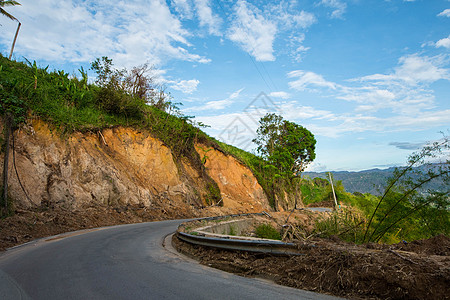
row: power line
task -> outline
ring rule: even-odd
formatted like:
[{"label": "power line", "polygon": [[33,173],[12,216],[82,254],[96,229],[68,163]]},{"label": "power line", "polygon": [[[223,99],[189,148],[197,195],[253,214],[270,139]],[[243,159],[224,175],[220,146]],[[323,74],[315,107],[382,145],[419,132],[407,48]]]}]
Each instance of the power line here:
[{"label": "power line", "polygon": [[[270,92],[274,91],[273,90],[268,83],[266,79],[257,64],[257,63],[253,57],[246,51],[248,55],[259,75]],[[269,73],[262,62],[260,62],[268,78],[272,84],[272,85],[276,90],[277,88]],[[216,0],[217,5],[219,6],[223,13],[226,17],[230,17],[229,16],[220,2],[220,0]],[[251,44],[250,43],[251,50],[254,54],[255,50],[255,47]],[[237,35],[243,40],[244,40],[242,36],[241,37],[240,32],[237,32]],[[250,40],[249,35],[244,31],[247,35],[247,39],[245,40]],[[242,29],[244,27],[241,21],[240,23]]]}]

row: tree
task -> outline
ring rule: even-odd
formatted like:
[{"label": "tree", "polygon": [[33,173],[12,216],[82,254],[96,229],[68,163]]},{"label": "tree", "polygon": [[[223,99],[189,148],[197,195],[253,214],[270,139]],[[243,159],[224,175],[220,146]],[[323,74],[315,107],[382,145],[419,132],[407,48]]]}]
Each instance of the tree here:
[{"label": "tree", "polygon": [[[2,190],[0,201],[2,205],[2,209],[0,209],[0,216],[6,215],[9,213],[10,207],[8,207],[8,171],[10,147],[10,138],[19,124],[25,121],[26,110],[24,101],[17,96],[15,90],[18,86],[15,82],[6,80],[1,80],[0,85],[0,115],[2,116],[4,123],[4,143],[3,147],[4,155],[2,179]],[[14,147],[14,140],[13,145]]]},{"label": "tree", "polygon": [[155,71],[154,67],[147,64],[132,68],[131,71],[125,69],[116,69],[113,64],[112,60],[105,56],[101,58],[97,58],[90,66],[97,74],[96,84],[101,88],[102,92],[107,94],[104,98],[108,103],[104,109],[111,112],[116,113],[123,111],[120,107],[120,102],[115,99],[118,94],[123,94],[118,97],[126,100],[125,94],[164,111],[176,108],[170,100],[170,94],[165,92],[164,86],[156,84],[154,75]]},{"label": "tree", "polygon": [[0,11],[1,15],[5,16],[14,21],[18,21],[18,25],[13,41],[9,57],[9,59],[11,59],[14,48],[17,38],[20,28],[21,24],[16,18],[3,9],[3,7],[9,6],[22,5],[16,1],[8,1],[0,0]]},{"label": "tree", "polygon": [[[8,182],[8,173],[9,151],[9,138],[11,131],[11,122],[9,114],[4,114],[5,128],[5,149],[3,169],[2,184],[2,193],[1,198],[3,202],[5,213],[7,212],[8,208],[7,196],[8,192],[7,190]],[[11,59],[12,54],[17,37],[21,24],[16,18],[5,10],[4,7],[11,6],[19,5],[21,4],[15,1],[10,1],[0,0],[0,14],[14,21],[18,21],[18,25],[12,46],[9,57]]]},{"label": "tree", "polygon": [[[419,235],[424,232],[432,236],[442,233],[448,234],[450,227],[450,162],[449,158],[450,148],[450,140],[449,136],[444,136],[441,140],[426,146],[418,153],[413,153],[408,159],[407,167],[396,168],[392,177],[388,180],[384,193],[379,199],[376,206],[369,219],[362,242],[378,242],[388,234],[400,234],[404,239],[408,235],[414,239],[423,237]],[[441,180],[439,190],[426,189],[428,183],[436,180]]]},{"label": "tree", "polygon": [[0,0],[0,11],[1,15],[8,17],[9,19],[17,21],[17,19],[13,16],[3,9],[3,7],[9,6],[22,5],[16,1],[8,1]]},{"label": "tree", "polygon": [[257,150],[259,154],[279,171],[279,175],[289,177],[289,178],[298,176],[306,167],[307,165],[315,159],[315,147],[316,141],[313,134],[305,128],[295,123],[283,119],[282,117],[275,114],[267,114],[259,120],[260,125],[257,131],[257,136],[253,141],[258,145]]}]

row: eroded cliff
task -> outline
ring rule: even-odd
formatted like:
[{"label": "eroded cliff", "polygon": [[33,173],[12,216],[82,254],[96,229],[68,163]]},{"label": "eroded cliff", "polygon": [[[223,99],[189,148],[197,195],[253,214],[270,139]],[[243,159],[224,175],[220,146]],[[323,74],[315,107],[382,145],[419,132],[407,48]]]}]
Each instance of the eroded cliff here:
[{"label": "eroded cliff", "polygon": [[[160,207],[169,207],[186,211],[195,211],[210,205],[208,197],[214,187],[205,180],[204,167],[200,168],[187,159],[174,156],[170,149],[148,132],[122,127],[107,129],[94,133],[77,133],[65,135],[55,131],[42,121],[36,119],[15,132],[15,165],[18,172],[18,177],[15,173],[13,160],[9,166],[9,178],[10,194],[16,206],[21,208],[59,206],[68,209],[79,209],[83,207],[95,205],[106,206],[117,206],[132,205],[151,208]],[[211,148],[205,153],[206,146],[197,145],[197,150],[205,163],[206,173],[219,185],[223,212],[245,212],[266,210],[270,209],[265,194],[250,170],[230,156]]]}]

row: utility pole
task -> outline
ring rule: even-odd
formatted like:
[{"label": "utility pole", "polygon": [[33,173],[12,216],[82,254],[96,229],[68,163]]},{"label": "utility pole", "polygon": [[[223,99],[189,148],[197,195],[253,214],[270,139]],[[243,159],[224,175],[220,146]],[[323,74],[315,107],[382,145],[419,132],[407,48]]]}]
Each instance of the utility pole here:
[{"label": "utility pole", "polygon": [[339,209],[336,196],[333,183],[332,181],[331,172],[329,172],[329,177],[331,185],[333,195],[335,204],[335,209],[338,210],[339,210]]}]

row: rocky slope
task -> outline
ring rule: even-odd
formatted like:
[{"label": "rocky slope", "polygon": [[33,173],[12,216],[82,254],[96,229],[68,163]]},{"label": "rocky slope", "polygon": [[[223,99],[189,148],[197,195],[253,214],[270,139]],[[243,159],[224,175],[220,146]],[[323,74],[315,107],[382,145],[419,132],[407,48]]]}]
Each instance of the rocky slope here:
[{"label": "rocky slope", "polygon": [[[46,207],[60,207],[70,210],[76,210],[83,207],[95,205],[116,207],[130,205],[151,208],[167,206],[175,207],[181,210],[192,211],[208,206],[208,190],[212,187],[205,183],[204,174],[187,159],[176,158],[167,146],[147,132],[129,128],[112,128],[93,133],[77,133],[65,135],[55,131],[46,123],[37,119],[29,121],[28,125],[15,132],[15,163],[18,173],[17,178],[14,168],[14,163],[10,162],[10,195],[15,201],[15,206],[21,208]],[[269,210],[267,198],[250,170],[233,158],[211,148],[205,153],[207,147],[199,144],[196,148],[205,164],[207,175],[215,180],[221,191],[223,210],[229,212],[241,212]]]}]

